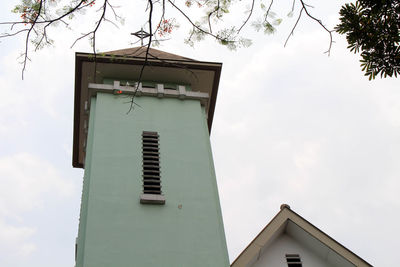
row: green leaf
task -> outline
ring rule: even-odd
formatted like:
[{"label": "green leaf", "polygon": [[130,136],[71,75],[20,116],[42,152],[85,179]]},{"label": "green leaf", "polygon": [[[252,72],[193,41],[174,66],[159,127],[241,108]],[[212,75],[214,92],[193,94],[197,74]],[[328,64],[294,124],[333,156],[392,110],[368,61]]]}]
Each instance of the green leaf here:
[{"label": "green leaf", "polygon": [[277,26],[281,24],[282,20],[283,19],[276,19],[275,21],[274,19],[273,25]]}]

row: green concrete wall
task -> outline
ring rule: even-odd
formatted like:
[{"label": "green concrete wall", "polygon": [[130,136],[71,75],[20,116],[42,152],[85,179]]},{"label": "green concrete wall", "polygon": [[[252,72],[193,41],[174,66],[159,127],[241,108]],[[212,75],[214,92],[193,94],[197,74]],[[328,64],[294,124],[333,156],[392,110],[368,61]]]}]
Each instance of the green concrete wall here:
[{"label": "green concrete wall", "polygon": [[[127,114],[129,99],[125,96],[100,93],[91,102],[89,129],[78,243],[77,267],[155,266],[159,267],[202,266],[229,266],[228,257],[214,169],[205,113],[198,100],[183,100],[168,98],[138,97],[134,100],[143,108],[136,107],[134,111]],[[166,199],[166,205],[139,204],[139,200],[142,193],[142,174],[141,137],[142,131],[157,131],[160,136],[160,157],[162,189]]]}]

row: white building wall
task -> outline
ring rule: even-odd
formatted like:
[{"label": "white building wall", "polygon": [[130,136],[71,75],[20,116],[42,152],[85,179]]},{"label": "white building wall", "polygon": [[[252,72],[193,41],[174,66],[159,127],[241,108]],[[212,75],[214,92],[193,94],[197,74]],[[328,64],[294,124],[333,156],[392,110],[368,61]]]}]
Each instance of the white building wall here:
[{"label": "white building wall", "polygon": [[273,242],[268,247],[263,249],[262,254],[259,260],[254,263],[251,267],[287,267],[286,259],[285,254],[299,254],[304,267],[333,267],[330,265],[320,257],[311,251],[305,248],[295,240],[286,234],[282,234]]}]

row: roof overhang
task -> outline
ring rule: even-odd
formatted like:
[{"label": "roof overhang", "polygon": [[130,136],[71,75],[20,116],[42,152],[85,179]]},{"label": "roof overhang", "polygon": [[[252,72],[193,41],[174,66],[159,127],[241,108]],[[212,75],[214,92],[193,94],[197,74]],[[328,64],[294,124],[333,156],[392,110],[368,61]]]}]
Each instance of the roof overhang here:
[{"label": "roof overhang", "polygon": [[[73,156],[73,167],[84,168],[84,144],[86,136],[84,126],[84,122],[88,115],[85,111],[85,105],[89,100],[89,91],[88,87],[89,83],[103,83],[103,78],[109,78],[125,80],[133,80],[138,81],[145,59],[141,57],[123,55],[101,54],[79,53],[75,54],[75,85],[74,108]],[[146,65],[143,71],[141,81],[149,81],[187,85],[191,85],[191,91],[207,93],[210,99],[206,108],[209,132],[211,132],[212,123],[215,107],[222,65],[222,63],[196,61],[189,59],[174,59],[148,58]]]}]

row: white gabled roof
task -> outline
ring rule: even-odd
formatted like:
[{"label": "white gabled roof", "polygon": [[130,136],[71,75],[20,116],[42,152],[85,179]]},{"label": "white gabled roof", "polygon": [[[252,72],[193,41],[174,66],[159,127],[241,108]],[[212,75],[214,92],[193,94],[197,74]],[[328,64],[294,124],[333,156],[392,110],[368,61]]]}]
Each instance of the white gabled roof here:
[{"label": "white gabled roof", "polygon": [[255,238],[236,259],[231,265],[231,267],[250,267],[258,260],[272,242],[285,233],[301,241],[301,243],[321,255],[329,255],[329,259],[326,259],[334,266],[345,266],[338,262],[347,263],[346,265],[359,267],[372,266],[361,258],[345,247],[323,232],[315,226],[293,211],[292,211],[288,205],[283,204],[280,211],[271,221]]}]

